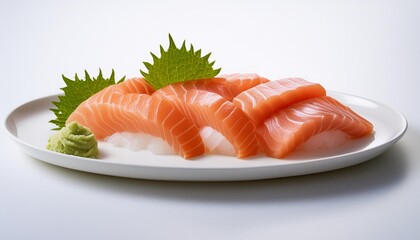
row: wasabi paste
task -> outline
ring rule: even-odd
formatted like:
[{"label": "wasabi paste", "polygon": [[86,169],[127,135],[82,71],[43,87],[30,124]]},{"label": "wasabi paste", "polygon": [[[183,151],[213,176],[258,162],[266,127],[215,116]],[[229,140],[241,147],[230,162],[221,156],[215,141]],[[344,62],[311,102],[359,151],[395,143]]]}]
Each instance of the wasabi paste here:
[{"label": "wasabi paste", "polygon": [[98,158],[98,143],[91,131],[87,128],[78,124],[77,122],[73,122],[68,124],[50,138],[48,141],[47,149],[57,152],[71,155],[89,158]]}]

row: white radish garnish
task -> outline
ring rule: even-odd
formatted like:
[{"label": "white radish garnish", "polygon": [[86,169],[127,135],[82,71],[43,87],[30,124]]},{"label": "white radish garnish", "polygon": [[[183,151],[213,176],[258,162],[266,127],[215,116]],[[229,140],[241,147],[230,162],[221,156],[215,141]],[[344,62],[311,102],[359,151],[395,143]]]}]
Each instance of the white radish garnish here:
[{"label": "white radish garnish", "polygon": [[112,135],[106,138],[105,137],[105,142],[110,143],[116,147],[126,148],[134,151],[143,150],[148,150],[157,155],[170,155],[175,153],[171,147],[165,141],[160,138],[155,137],[148,134],[142,133],[119,132]]},{"label": "white radish garnish", "polygon": [[173,150],[169,144],[162,139],[161,138],[153,137],[152,138],[147,147],[147,151],[148,150],[157,155],[176,155],[175,151]]},{"label": "white radish garnish", "polygon": [[[176,154],[169,144],[160,138],[149,135],[150,134],[141,133],[119,132],[105,138],[105,142],[109,143],[116,147],[126,148],[134,151],[143,150],[148,150],[157,155],[167,155]],[[217,131],[210,127],[204,127],[199,132],[204,144],[206,148],[206,152],[210,154],[215,154],[231,156],[235,156],[235,150],[232,144],[221,134]]]},{"label": "white radish garnish", "polygon": [[205,127],[201,129],[199,133],[201,137],[206,148],[206,152],[210,154],[217,154],[230,156],[234,156],[235,154],[235,150],[232,144],[221,134],[217,131],[210,127]]}]

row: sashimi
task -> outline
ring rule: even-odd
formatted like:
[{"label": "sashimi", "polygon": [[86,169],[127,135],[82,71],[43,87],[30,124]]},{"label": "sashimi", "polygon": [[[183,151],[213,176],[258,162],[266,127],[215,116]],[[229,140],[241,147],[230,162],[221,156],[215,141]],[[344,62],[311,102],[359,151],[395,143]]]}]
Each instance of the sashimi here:
[{"label": "sashimi", "polygon": [[343,132],[348,136],[352,138],[361,137],[370,134],[373,130],[373,126],[370,122],[351,110],[351,109],[332,98],[328,96],[313,98],[293,104],[283,109],[278,110],[274,115],[267,119],[255,130],[260,143],[266,155],[276,158],[281,158],[285,156],[314,135],[322,132],[334,130],[339,130]]},{"label": "sashimi", "polygon": [[244,73],[246,74],[238,73],[232,73],[234,74],[229,74],[219,75],[218,77],[224,78],[226,80],[225,83],[225,87],[229,89],[232,94],[232,98],[229,98],[230,101],[232,101],[234,97],[246,90],[247,90],[263,83],[266,83],[270,81],[266,78],[262,77],[257,74],[253,73]]},{"label": "sashimi", "polygon": [[159,89],[159,92],[162,93],[169,91],[169,93],[174,86],[185,93],[189,90],[194,89],[207,91],[215,93],[221,96],[230,101],[232,101],[235,96],[248,89],[263,83],[270,81],[256,74],[241,74],[237,73],[235,74],[221,75],[214,78],[208,79],[201,79],[175,83]]},{"label": "sashimi", "polygon": [[182,95],[186,93],[190,90],[194,89],[212,92],[217,94],[231,101],[234,96],[230,88],[226,88],[226,79],[219,77],[215,77],[217,78],[192,80],[183,82],[178,82],[164,87],[158,90],[158,94],[163,95],[167,94],[172,95],[174,94],[173,90],[174,86],[178,91],[182,91]]},{"label": "sashimi", "polygon": [[257,154],[258,150],[258,143],[255,134],[255,129],[241,109],[237,107],[231,102],[219,95],[215,93],[201,90],[193,89],[186,91],[182,85],[177,84],[173,84],[165,87],[164,91],[158,90],[152,96],[170,100],[179,107],[177,108],[192,120],[191,121],[200,129],[209,126],[223,135],[234,147],[238,158],[245,158]]},{"label": "sashimi", "polygon": [[[75,121],[84,126],[89,128],[95,136],[99,140],[118,132],[143,132],[164,139],[177,153],[185,158],[191,158],[203,154],[205,149],[199,134],[199,129],[182,113],[177,108],[172,102],[145,94],[137,93],[125,93],[132,91],[147,91],[138,86],[143,86],[142,81],[135,80],[121,83],[108,87],[97,93],[81,104],[68,118],[67,122],[71,122]],[[136,82],[139,84],[131,85]]]},{"label": "sashimi", "polygon": [[[91,130],[97,139],[101,140],[116,133],[143,133],[163,139],[177,153],[185,158],[192,158],[206,152],[205,142],[208,146],[207,152],[213,151],[207,135],[199,133],[201,129],[210,128],[217,132],[216,137],[223,136],[233,146],[235,154],[238,158],[246,158],[257,154],[260,148],[270,157],[281,158],[318,133],[331,130],[339,130],[351,137],[359,137],[370,133],[373,128],[371,123],[334,99],[326,96],[325,89],[320,85],[297,78],[292,78],[269,82],[265,82],[256,75],[251,75],[249,83],[242,86],[238,83],[249,81],[233,75],[226,78],[216,78],[205,80],[195,80],[169,85],[156,91],[141,78],[130,79],[106,88],[95,94],[77,107],[67,120],[67,122],[75,121]],[[232,103],[225,96],[235,96]],[[231,147],[221,151],[231,152]],[[240,93],[236,96],[235,91]]]},{"label": "sashimi", "polygon": [[266,82],[242,92],[233,99],[233,103],[238,106],[244,111],[255,126],[259,125],[261,123],[272,114],[278,110],[286,107],[296,102],[315,97],[325,96],[327,91],[319,84],[309,82],[301,78],[287,78],[279,80]]},{"label": "sashimi", "polygon": [[[201,50],[195,50],[191,43],[189,50],[184,42],[179,49],[169,34],[169,46],[167,50],[160,46],[160,56],[151,53],[153,62],[143,62],[146,69],[139,69],[144,78],[136,78],[116,80],[114,70],[108,78],[104,77],[100,69],[98,77],[91,77],[86,70],[83,80],[76,73],[73,80],[62,75],[66,86],[62,88],[63,92],[53,104],[56,108],[49,109],[55,114],[56,118],[50,121],[58,127],[54,129],[62,131],[54,136],[55,146],[60,146],[67,124],[82,129],[96,140],[108,141],[116,146],[123,146],[133,149],[149,149],[153,152],[166,153],[176,153],[185,158],[192,158],[205,153],[230,154],[240,158],[247,158],[263,152],[269,157],[282,158],[314,136],[320,133],[337,132],[346,134],[344,139],[364,136],[374,131],[371,123],[336,100],[326,95],[326,91],[320,84],[309,82],[301,78],[289,78],[273,81],[255,74],[242,74],[238,73],[219,75],[221,68],[214,68],[215,61],[209,61],[210,53],[203,55]],[[57,147],[54,151],[63,152]],[[65,153],[74,154],[74,150]]]},{"label": "sashimi", "polygon": [[155,91],[152,86],[145,81],[144,78],[131,78],[113,86],[112,87],[113,91],[123,94],[132,93],[151,94]]}]

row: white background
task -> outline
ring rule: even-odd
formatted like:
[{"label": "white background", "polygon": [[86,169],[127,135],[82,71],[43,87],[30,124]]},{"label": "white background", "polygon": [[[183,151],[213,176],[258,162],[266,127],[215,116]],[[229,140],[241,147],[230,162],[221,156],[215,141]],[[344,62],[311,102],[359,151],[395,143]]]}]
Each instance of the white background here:
[{"label": "white background", "polygon": [[179,45],[184,40],[207,53],[212,51],[211,60],[216,60],[215,67],[222,67],[222,73],[242,72],[257,73],[270,79],[297,76],[322,84],[328,89],[357,95],[384,103],[403,113],[408,118],[409,128],[404,138],[382,155],[363,164],[331,172],[297,177],[261,181],[218,183],[191,183],[148,181],[103,176],[69,170],[44,163],[25,155],[7,135],[3,127],[0,142],[0,239],[181,239],[366,239],[420,239],[420,149],[419,79],[420,71],[420,3],[416,1],[173,1],[0,1],[0,112],[2,120],[15,107],[32,99],[60,92],[59,88],[64,86],[60,74],[72,77],[76,73],[82,75],[85,69],[95,76],[100,67],[107,76],[113,68],[118,78],[140,76],[139,69],[144,69],[143,61],[152,61],[149,52],[158,53],[159,45],[167,46],[169,32]]}]

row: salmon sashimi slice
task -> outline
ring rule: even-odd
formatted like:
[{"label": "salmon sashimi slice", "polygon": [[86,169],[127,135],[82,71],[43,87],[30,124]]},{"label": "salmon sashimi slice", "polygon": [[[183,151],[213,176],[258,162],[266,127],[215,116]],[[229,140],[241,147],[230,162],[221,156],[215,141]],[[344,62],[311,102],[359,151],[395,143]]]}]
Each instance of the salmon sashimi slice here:
[{"label": "salmon sashimi slice", "polygon": [[125,94],[112,98],[112,102],[96,102],[90,101],[79,108],[69,117],[68,122],[75,121],[84,126],[90,129],[97,139],[101,139],[119,132],[140,132],[161,138],[167,142],[172,148],[176,152],[181,156],[188,159],[203,154],[206,150],[199,134],[199,129],[182,113],[178,110],[176,106],[169,101],[162,99],[156,98],[146,94]]},{"label": "salmon sashimi slice", "polygon": [[242,92],[259,84],[264,83],[269,81],[268,79],[261,77],[256,74],[231,74],[229,75],[223,75],[208,79],[201,79],[175,83],[172,84],[159,89],[160,92],[170,91],[173,86],[180,88],[184,91],[184,93],[191,89],[203,90],[215,93],[221,96],[230,101],[232,101],[235,96]]},{"label": "salmon sashimi slice", "polygon": [[191,119],[194,124],[200,129],[206,127],[210,127],[217,131],[221,134],[232,144],[235,149],[235,153],[238,158],[245,158],[257,154],[259,148],[257,139],[255,135],[255,129],[241,109],[237,107],[231,102],[216,93],[195,89],[185,90],[182,85],[173,84],[165,87],[166,91],[157,90],[152,96],[167,99],[175,103],[182,112]]},{"label": "salmon sashimi slice", "polygon": [[203,154],[206,150],[199,134],[199,130],[172,102],[149,95],[153,90],[141,79],[127,80],[121,83],[107,87],[80,104],[67,120],[68,123],[75,121],[91,130],[97,140],[101,140],[118,132],[140,132],[164,139],[179,155],[185,158],[191,158]]},{"label": "salmon sashimi slice", "polygon": [[[131,78],[133,79],[128,79],[120,83],[109,86],[96,93],[90,97],[80,104],[68,118],[66,122],[67,123],[73,122],[76,115],[81,114],[80,109],[89,108],[91,104],[109,104],[114,103],[119,101],[122,95],[127,94],[142,94],[149,95],[155,91],[143,78]],[[100,133],[98,133],[94,136],[97,137],[102,138]]]},{"label": "salmon sashimi slice", "polygon": [[310,98],[324,96],[326,95],[326,90],[319,84],[309,82],[301,78],[287,78],[282,80],[271,81],[257,85],[239,94],[233,99],[233,103],[241,108],[247,115],[255,126],[260,124],[272,114],[278,110],[286,107],[294,103]]},{"label": "salmon sashimi slice", "polygon": [[232,101],[234,97],[246,90],[247,90],[256,86],[263,83],[269,82],[270,81],[266,78],[262,77],[257,74],[251,73],[235,73],[231,74],[220,75],[217,77],[221,77],[226,80],[225,85],[226,88],[230,89],[232,95],[230,101]]},{"label": "salmon sashimi slice", "polygon": [[325,95],[324,97],[314,98],[296,103],[278,111],[271,117],[264,121],[256,130],[257,135],[259,142],[267,156],[278,158],[284,157],[295,149],[301,144],[315,135],[322,132],[337,130],[341,131],[350,137],[355,138],[361,137],[370,134],[373,130],[373,126],[370,122],[351,110],[350,108],[342,104],[333,98]]},{"label": "salmon sashimi slice", "polygon": [[127,79],[124,81],[120,83],[111,86],[113,91],[117,93],[123,94],[132,93],[151,94],[155,91],[152,86],[145,81],[144,78],[130,78],[132,79]]},{"label": "salmon sashimi slice", "polygon": [[173,87],[175,87],[178,91],[182,91],[182,94],[184,94],[190,90],[194,89],[212,92],[217,94],[230,101],[233,99],[234,95],[230,88],[226,87],[226,78],[215,77],[217,78],[203,79],[193,80],[182,82],[173,83],[158,90],[160,95],[161,94],[165,93],[169,94],[173,94]]}]

